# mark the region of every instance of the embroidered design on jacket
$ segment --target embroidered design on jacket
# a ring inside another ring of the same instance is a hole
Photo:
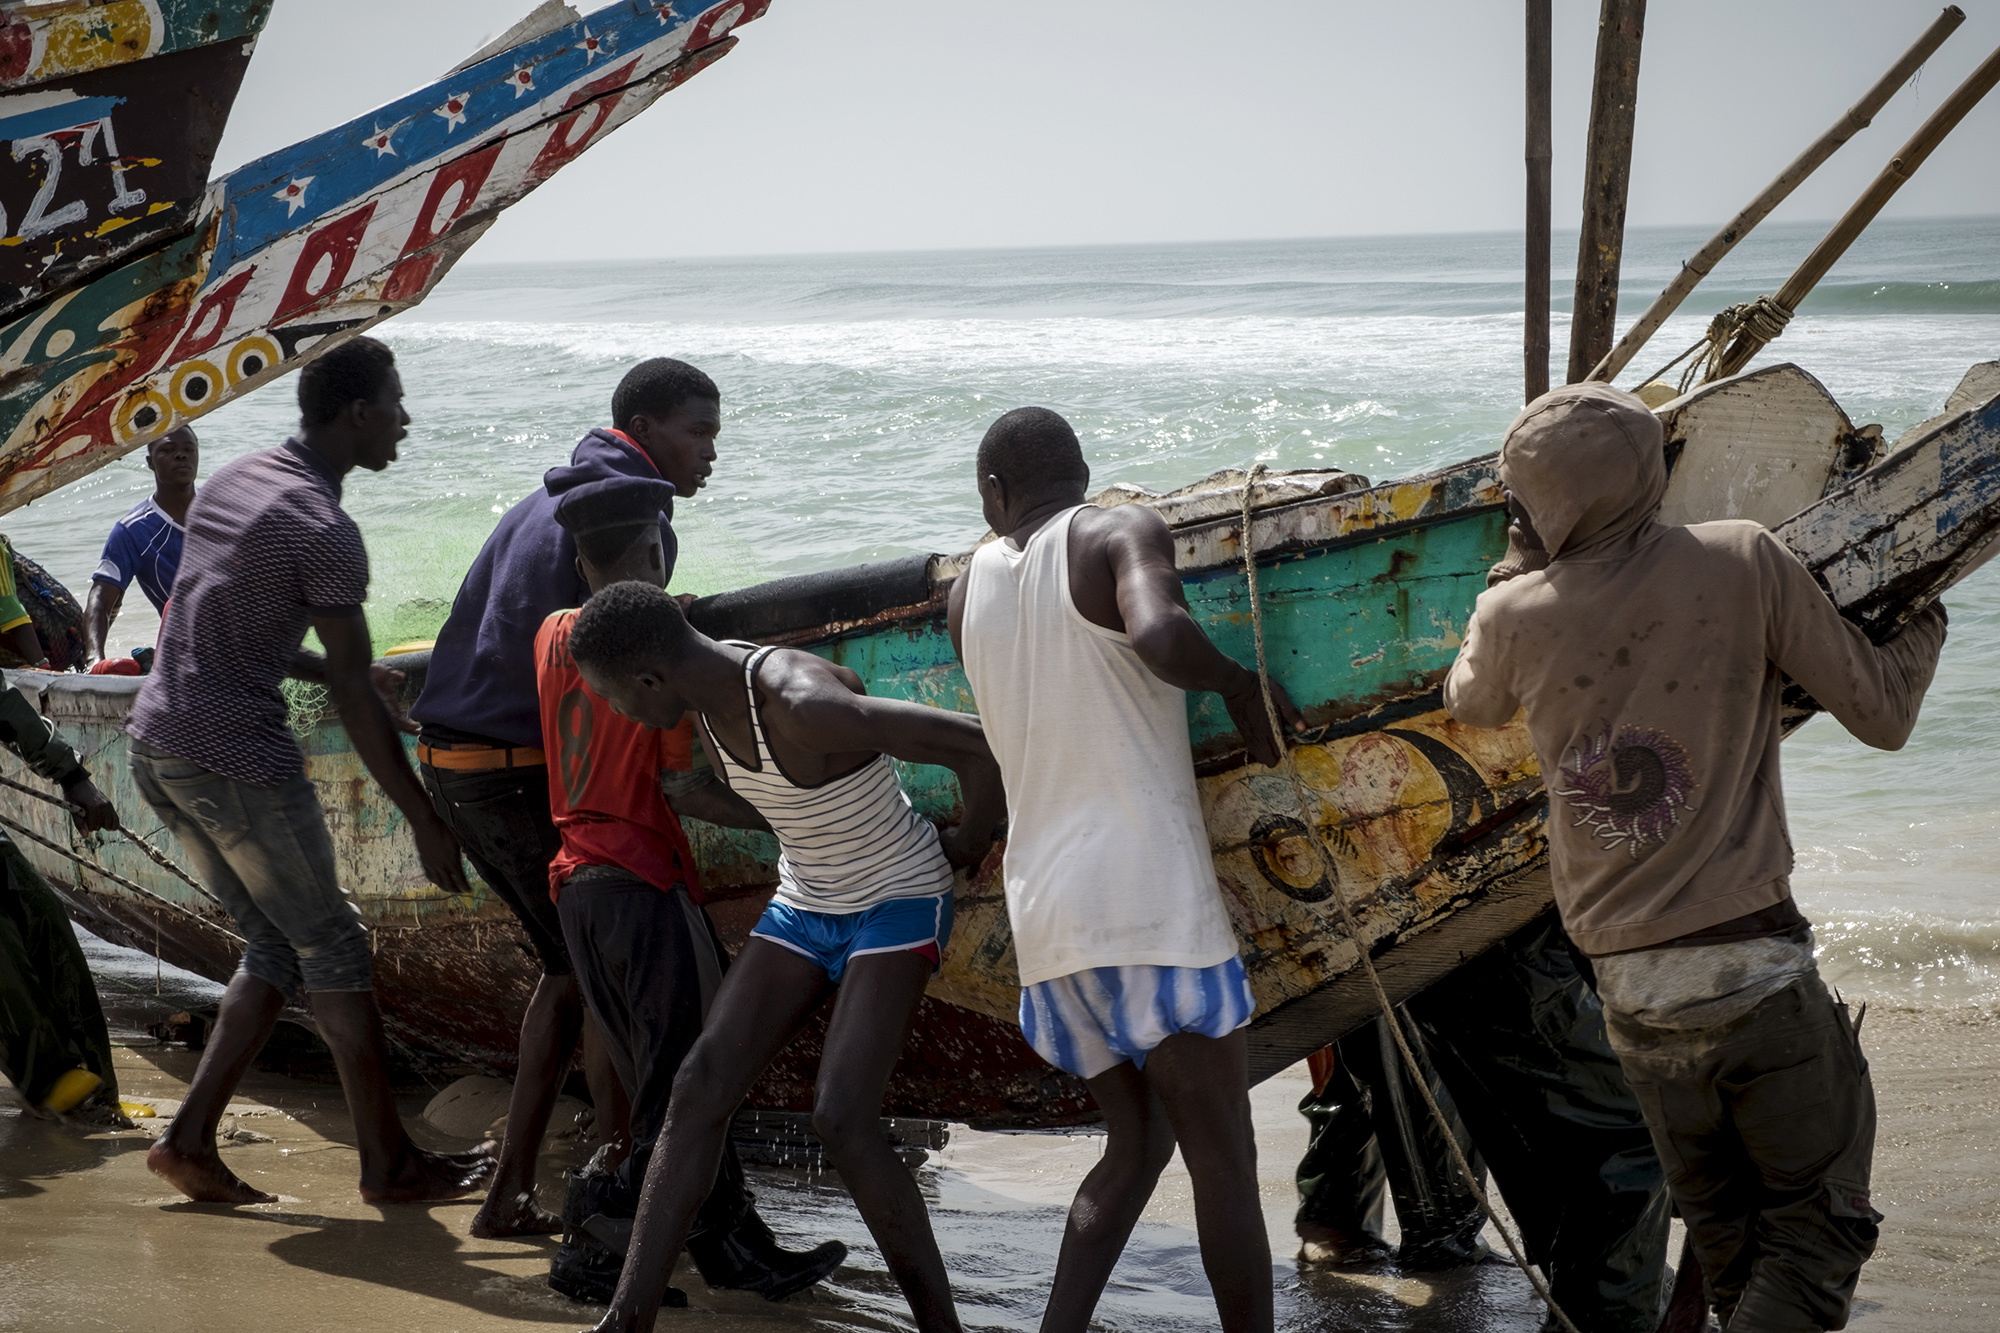
[[[1553,792],[1567,801],[1576,815],[1572,827],[1588,827],[1607,849],[1626,846],[1635,860],[1647,844],[1663,842],[1679,822],[1681,810],[1693,811],[1689,798],[1697,786],[1689,756],[1682,745],[1664,731],[1632,724],[1617,728],[1615,738],[1608,722],[1603,732],[1572,748],[1559,770],[1562,784]]]

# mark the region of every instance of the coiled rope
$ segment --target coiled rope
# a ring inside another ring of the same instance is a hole
[[[1644,382],[1662,379],[1672,368],[1693,357],[1679,379],[1678,390],[1682,394],[1716,376],[1727,348],[1741,334],[1748,333],[1761,346],[1777,340],[1795,313],[1767,294],[1753,301],[1730,306],[1715,315],[1706,333],[1688,348],[1663,366]]]
[[[1527,1260],[1523,1247],[1501,1219],[1482,1184],[1466,1158],[1395,1015],[1395,1008],[1380,978],[1342,886],[1338,869],[1317,836],[1309,836],[1346,932],[1357,949],[1360,963],[1400,1055],[1436,1124],[1455,1165],[1485,1215],[1501,1237],[1515,1263],[1529,1279],[1555,1321],[1568,1333],[1581,1332],[1557,1303],[1543,1275]],[[1271,733],[1280,750],[1280,765],[1290,782],[1303,826],[1311,830],[1311,802],[1291,750],[1285,744],[1285,732],[1275,703],[1267,661],[1266,636],[1251,526],[1255,487],[1267,468],[1258,462],[1246,477],[1241,518],[1241,548],[1251,613],[1261,693]]]

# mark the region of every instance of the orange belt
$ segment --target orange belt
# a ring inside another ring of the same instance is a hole
[[[443,770],[481,770],[544,766],[546,762],[544,750],[531,748],[467,748],[441,749],[419,742],[417,752],[420,762]]]

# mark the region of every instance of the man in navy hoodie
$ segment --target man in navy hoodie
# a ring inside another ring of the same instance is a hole
[[[549,864],[561,845],[551,817],[533,649],[537,632],[550,613],[581,606],[590,593],[576,563],[575,539],[555,519],[556,496],[538,488],[504,515],[472,564],[434,649],[424,687],[411,713],[418,723],[421,772],[435,805],[487,886],[509,903],[534,947],[543,972],[522,1024],[518,1069],[498,1171],[471,1231],[481,1238],[560,1232],[562,1222],[534,1202],[535,1163],[559,1088],[588,1021],[549,888]],[[691,496],[711,474],[721,425],[719,392],[707,374],[677,359],[643,361],[624,376],[612,397],[612,426],[585,433],[562,472],[570,486],[617,476],[665,479],[679,496]],[[745,1194],[739,1233],[692,1254],[709,1287],[760,1287],[810,1260],[775,1247]],[[625,1098],[608,1061],[587,1049],[586,1065],[603,1140],[627,1147]],[[677,552],[670,498],[661,519],[662,547],[669,579]]]

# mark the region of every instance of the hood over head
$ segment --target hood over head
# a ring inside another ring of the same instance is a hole
[[[671,518],[675,487],[659,477],[657,470],[645,454],[617,433],[598,428],[586,433],[573,451],[570,463],[550,469],[544,475],[544,489],[552,496],[561,497],[582,487],[592,487],[594,495],[599,489],[596,483],[644,480],[652,489],[647,493],[658,501],[657,508]],[[562,507],[559,503],[558,518],[561,522]]]
[[[1637,396],[1603,383],[1587,382],[1556,388],[1531,402],[1511,424],[1502,446],[1499,471],[1502,482],[1526,510],[1551,559],[1573,558],[1609,548],[1653,523],[1667,488],[1662,426]]]

